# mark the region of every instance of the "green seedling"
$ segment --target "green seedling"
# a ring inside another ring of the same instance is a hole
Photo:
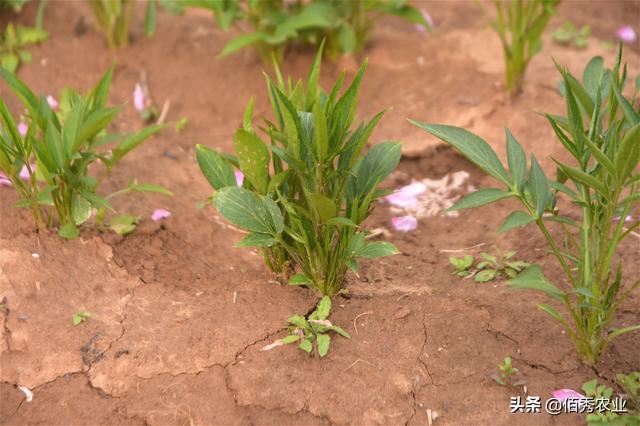
[[[588,39],[591,34],[591,26],[585,25],[578,29],[572,22],[568,21],[563,24],[563,25],[552,32],[552,38],[554,42],[564,45],[570,45],[577,48],[582,48],[586,47],[588,43]]]
[[[478,263],[476,267],[478,271],[474,276],[475,281],[480,282],[486,282],[491,281],[504,275],[505,276],[511,278],[515,278],[521,271],[530,266],[528,263],[518,260],[512,260],[517,251],[510,251],[503,253],[498,250],[496,255],[482,252],[480,255],[484,260]]]
[[[133,7],[136,2],[132,0],[88,0],[98,26],[105,36],[108,44],[111,49],[115,49],[128,44],[129,38],[129,27],[133,12]],[[165,10],[172,14],[181,14],[185,6],[196,0],[147,0],[144,19],[144,30],[146,37],[154,36],[156,29],[157,4],[161,5]]]
[[[328,332],[333,331],[346,338],[350,338],[350,335],[340,327],[334,325],[327,319],[331,310],[331,299],[325,295],[320,301],[314,311],[305,319],[303,316],[295,315],[287,320],[290,324],[289,330],[290,334],[281,341],[284,344],[298,343],[299,348],[308,353],[313,352],[313,343],[316,342],[316,349],[320,357],[326,356],[329,350],[331,339]]]
[[[454,266],[454,270],[452,274],[462,277],[466,277],[472,274],[471,270],[474,262],[473,256],[469,255],[465,255],[464,257],[458,258],[451,256],[449,258],[449,263]]]
[[[623,263],[616,256],[621,243],[640,226],[640,220],[633,219],[627,224],[625,220],[640,202],[640,114],[635,107],[637,98],[626,98],[624,89],[628,70],[622,64],[621,47],[613,70],[605,69],[601,57],[592,58],[584,70],[582,83],[565,69],[557,66],[564,81],[567,117],[545,115],[565,151],[563,158],[572,157],[572,161],[566,163],[556,159],[557,171],[555,179],[549,179],[533,154],[529,162],[522,147],[510,132],[506,130],[508,171],[490,145],[474,134],[453,126],[412,122],[455,148],[482,170],[496,179],[504,189],[490,188],[472,193],[456,203],[451,210],[476,207],[506,199],[517,200],[523,209],[510,213],[498,232],[504,232],[531,224],[537,226],[564,273],[564,277],[552,280],[545,277],[539,266],[531,266],[508,282],[512,288],[540,291],[565,307],[568,318],[546,303],[538,307],[557,320],[574,343],[577,352],[586,364],[594,365],[611,341],[624,334],[640,329],[640,323],[618,329],[610,326],[620,306],[640,284],[640,279],[623,275]],[[560,214],[559,198],[568,199],[570,214]],[[551,226],[557,227],[558,233],[551,233]],[[561,282],[562,289],[551,281]],[[625,286],[623,277],[631,281]]]
[[[175,125],[174,127],[176,132],[179,133],[183,131],[187,126],[189,121],[187,117],[182,117]]]
[[[357,270],[357,258],[373,258],[395,254],[399,252],[391,243],[367,241],[361,225],[371,212],[377,199],[389,193],[377,187],[397,166],[401,153],[400,143],[387,142],[375,145],[363,156],[363,150],[373,130],[382,116],[383,112],[354,129],[350,127],[354,120],[359,88],[367,64],[361,67],[349,88],[339,98],[338,94],[344,78],[343,73],[329,95],[318,87],[322,49],[319,50],[305,85],[300,81],[285,85],[276,66],[278,84],[267,77],[268,90],[276,122],[266,121],[264,127],[254,126],[252,117],[253,101],[246,108],[243,127],[237,131],[233,139],[237,156],[223,155],[201,145],[196,146],[196,155],[201,171],[216,191],[212,198],[214,206],[231,224],[250,232],[237,246],[259,247],[269,268],[276,273],[299,272],[291,278],[290,284],[311,286],[323,295],[333,296],[340,291],[347,269]],[[238,188],[233,167],[239,168],[244,175],[243,186]],[[260,129],[267,135],[268,144],[256,132]]]
[[[202,7],[212,10],[218,25],[226,31],[234,24],[244,21],[251,30],[231,40],[224,48],[221,55],[227,55],[247,47],[253,47],[265,62],[270,62],[273,56],[281,63],[287,48],[297,44],[317,46],[326,39],[325,53],[332,57],[342,53],[361,52],[372,31],[375,19],[385,15],[395,16],[426,28],[431,28],[421,12],[403,0],[352,0],[348,1],[318,0],[288,2],[281,0],[222,0],[210,2],[194,2],[196,7]]]
[[[493,0],[497,15],[490,23],[493,29],[497,32],[502,44],[505,63],[505,85],[507,92],[513,95],[518,94],[522,89],[523,79],[529,63],[534,56],[543,49],[542,35],[549,20],[555,13],[555,7],[560,0],[513,0],[509,1]]]
[[[582,389],[587,397],[593,399],[596,403],[599,401],[607,401],[608,410],[603,412],[598,410],[595,412],[587,415],[587,424],[590,426],[636,426],[640,425],[640,407],[639,403],[640,377],[640,372],[632,372],[626,375],[622,374],[616,374],[616,381],[623,391],[621,395],[615,395],[613,389],[603,384],[599,384],[597,378],[583,384]]]
[[[3,99],[0,99],[0,170],[8,179],[21,197],[16,206],[30,209],[38,228],[58,226],[60,236],[73,239],[79,235],[78,227],[88,221],[96,209],[96,224],[100,226],[107,211],[116,212],[109,201],[117,196],[134,192],[154,192],[171,195],[170,191],[158,185],[133,181],[125,188],[105,196],[97,194],[100,185],[115,165],[126,155],[150,137],[162,130],[162,126],[150,126],[134,134],[109,134],[106,129],[120,111],[119,107],[105,107],[113,71],[112,67],[102,78],[96,87],[83,96],[69,89],[66,96],[65,106],[58,111],[52,108],[44,96],[37,97],[27,85],[10,72],[0,69],[0,75],[14,92],[26,109],[29,124],[25,135],[21,134]],[[96,176],[89,175],[89,170],[98,172]]]
[[[83,322],[87,321],[93,314],[91,312],[87,311],[80,311],[75,313],[72,317],[72,321],[74,326],[77,326]]]
[[[519,372],[518,368],[513,367],[511,358],[507,356],[499,366],[500,374],[493,374],[491,377],[495,382],[503,386],[508,387],[517,387],[525,385],[527,382],[521,379],[517,380],[516,381],[515,377]]]
[[[15,27],[10,22],[6,27],[4,33],[0,33],[0,66],[13,73],[18,69],[21,63],[26,63],[30,62],[32,58],[31,54],[26,48],[30,45],[37,44],[44,41],[48,38],[48,33],[42,29],[20,26]]]

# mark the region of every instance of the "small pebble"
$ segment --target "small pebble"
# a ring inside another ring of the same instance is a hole
[[[23,321],[27,321],[29,318],[30,317],[26,314],[20,314],[18,317],[19,320]]]
[[[32,253],[32,257],[38,259],[40,257],[38,253]]]

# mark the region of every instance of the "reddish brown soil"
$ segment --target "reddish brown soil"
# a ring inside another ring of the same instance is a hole
[[[191,12],[181,19],[162,15],[155,39],[144,39],[139,25],[133,26],[131,45],[118,51],[111,102],[126,105],[117,128],[132,129],[142,126],[130,103],[133,86],[144,69],[157,104],[170,99],[169,121],[189,117],[189,124],[183,134],[168,130],[136,151],[115,170],[104,191],[123,187],[131,178],[163,184],[176,192],[172,199],[151,195],[120,200],[118,209],[145,216],[136,232],[125,238],[85,229],[77,241],[61,241],[55,233],[35,233],[28,213],[11,207],[16,198],[11,189],[0,189],[0,296],[7,296],[9,309],[0,343],[0,424],[428,424],[427,409],[439,413],[435,424],[581,424],[580,417],[509,414],[509,397],[518,392],[497,385],[489,378],[505,356],[511,356],[527,382],[528,393],[547,399],[556,388],[575,388],[598,375],[609,384],[616,373],[640,370],[640,333],[628,334],[611,345],[594,371],[580,364],[569,340],[556,323],[534,306],[545,299],[536,294],[508,292],[503,282],[480,284],[451,276],[446,251],[481,244],[516,250],[521,259],[542,264],[548,276],[560,281],[561,274],[534,227],[498,238],[495,231],[505,217],[509,203],[462,213],[458,218],[437,217],[421,220],[417,232],[390,236],[403,254],[363,265],[360,275],[348,277],[349,298],[336,297],[331,320],[351,332],[352,340],[334,338],[329,356],[321,360],[289,346],[265,352],[259,349],[283,335],[287,316],[310,311],[318,297],[307,290],[278,285],[252,250],[231,248],[240,235],[217,220],[213,208],[198,210],[195,205],[211,192],[194,162],[193,147],[198,142],[227,151],[249,96],[255,96],[257,114],[268,112],[260,61],[249,51],[222,60],[214,57],[231,35],[218,31],[207,14]],[[537,111],[562,112],[551,55],[578,73],[591,55],[603,54],[610,60],[615,52],[602,50],[595,37],[583,52],[553,45],[547,38],[545,51],[533,60],[523,95],[511,101],[501,94],[501,52],[494,36],[486,27],[474,1],[422,2],[434,17],[438,30],[426,36],[395,20],[382,20],[366,53],[370,61],[359,112],[363,118],[392,105],[373,140],[403,139],[405,157],[389,186],[466,169],[477,187],[492,185],[466,161],[405,122],[405,117],[463,125],[484,136],[502,153],[504,124],[547,165],[560,148]],[[33,51],[35,62],[20,69],[20,76],[39,92],[56,94],[66,85],[88,89],[114,59],[92,27],[88,5],[78,2],[50,2],[45,20],[52,39]],[[566,2],[551,28],[570,17],[576,24],[591,23],[598,38],[609,38],[620,24],[640,21],[640,4],[634,1]],[[620,248],[628,279],[640,276],[638,239],[631,238]],[[640,295],[636,292],[622,308],[616,326],[640,322]],[[285,72],[303,76],[313,53],[294,52],[287,60]],[[345,66],[351,75],[359,61],[354,58],[323,66],[325,88]],[[370,227],[389,227],[389,210],[381,205],[368,223]],[[170,209],[174,215],[160,224],[147,219],[154,208]],[[625,52],[633,76],[640,70],[637,45]],[[88,309],[95,315],[78,327],[71,325],[73,312]],[[25,386],[34,391],[33,402],[27,402],[15,385]],[[16,101],[1,84],[2,96],[18,112]],[[35,12],[30,5],[18,19],[30,23]],[[87,31],[78,34],[81,20]]]

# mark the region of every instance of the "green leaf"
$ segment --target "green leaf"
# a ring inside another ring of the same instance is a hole
[[[401,252],[392,244],[387,242],[373,242],[371,243],[367,243],[356,252],[356,256],[368,258],[372,258],[388,256],[395,255]]]
[[[261,32],[253,32],[249,33],[246,33],[234,38],[228,43],[225,46],[219,56],[226,56],[239,50],[243,48],[257,43],[265,41],[268,37],[265,33]]]
[[[196,147],[196,157],[200,168],[205,177],[214,189],[219,190],[225,187],[232,187],[237,185],[233,167],[219,154],[217,152],[202,145],[198,144]]]
[[[278,241],[268,234],[252,232],[246,236],[243,240],[235,244],[235,247],[271,247],[278,243]]]
[[[334,202],[325,196],[321,194],[308,194],[307,199],[308,197],[309,202],[312,207],[317,213],[321,220],[324,222],[335,217],[337,212],[337,208]]]
[[[27,85],[26,85],[11,72],[0,67],[0,75],[13,90],[21,101],[29,111],[29,113],[32,117],[36,116],[36,112],[38,108],[39,102],[38,97],[31,91]]]
[[[289,281],[288,284],[291,285],[297,286],[302,285],[311,285],[313,284],[312,280],[303,274],[297,273],[299,274],[295,274]]]
[[[69,239],[74,239],[79,236],[79,231],[75,224],[71,222],[64,225],[60,227],[58,233],[62,238]]]
[[[20,62],[18,55],[11,53],[3,53],[0,57],[0,66],[4,68],[13,74],[17,70]]]
[[[346,338],[351,338],[351,336],[344,330],[341,327],[333,325],[329,327],[328,326],[328,330],[332,330],[339,334],[340,335]]]
[[[115,161],[119,160],[136,147],[150,137],[164,129],[165,125],[151,125],[139,132],[126,138],[121,142],[117,146],[113,151],[113,154]]]
[[[355,32],[352,26],[347,23],[343,23],[340,27],[338,35],[339,44],[342,52],[349,54],[353,52],[357,45],[357,41]]]
[[[305,339],[299,344],[299,348],[303,350],[308,353],[311,353],[313,348],[312,345],[311,341],[309,339]]]
[[[320,334],[316,336],[317,342],[318,354],[322,357],[326,356],[329,350],[330,343],[331,337],[327,334]]]
[[[476,207],[484,205],[507,198],[514,196],[512,193],[493,188],[485,188],[471,193],[463,198],[447,209],[449,211],[459,210]]]
[[[150,192],[159,193],[168,196],[173,196],[174,194],[169,190],[161,185],[149,183],[139,183],[135,180],[130,182],[128,186],[128,190],[135,192]]]
[[[335,217],[330,219],[325,222],[326,225],[342,225],[357,228],[357,226],[354,222],[349,219],[345,217]]]
[[[540,219],[545,209],[549,193],[548,181],[543,171],[534,155],[531,156],[530,186],[531,196],[536,209],[536,217]]]
[[[144,19],[144,32],[147,37],[152,37],[156,30],[156,9],[154,0],[147,0],[147,4]]]
[[[253,97],[251,97],[247,106],[245,109],[243,119],[243,129],[248,132],[252,133],[252,121],[254,106],[254,102]]]
[[[497,270],[493,269],[487,269],[480,271],[475,274],[474,278],[476,282],[487,282],[492,280],[495,279],[495,278],[497,274]]]
[[[265,202],[255,194],[243,188],[231,187],[225,187],[218,191],[213,197],[213,203],[218,210],[225,218],[238,227],[254,232],[269,234],[276,232],[276,225],[272,215]],[[278,209],[280,224],[282,221],[281,215]]]
[[[72,200],[72,213],[74,221],[76,225],[80,225],[88,220],[91,216],[91,211],[92,207],[90,202],[83,197],[77,194],[75,194]]]
[[[109,227],[111,230],[119,235],[127,235],[135,230],[136,226],[140,219],[140,217],[127,214],[115,216],[109,221]]]
[[[292,334],[287,336],[286,336],[280,341],[284,344],[290,344],[296,342],[301,339],[301,336],[297,334]]]
[[[321,320],[325,320],[329,316],[331,309],[332,304],[331,300],[328,296],[324,296],[319,302],[315,310],[312,314],[313,319]]]
[[[512,229],[524,226],[534,221],[535,218],[526,213],[519,211],[515,211],[510,214],[505,221],[497,231],[500,234],[504,233]]]
[[[513,180],[514,185],[519,193],[522,193],[526,176],[527,164],[526,156],[522,147],[507,128],[506,130],[507,148],[507,153],[509,169]]]
[[[269,151],[264,142],[257,136],[243,129],[239,129],[236,133],[233,139],[234,145],[237,152],[240,168],[251,184],[262,194],[266,194],[269,181],[269,166],[270,156]]]
[[[354,166],[353,174],[349,177],[348,186],[349,197],[352,199],[358,196],[364,197],[389,175],[396,167],[399,162],[401,155],[401,144],[392,142],[385,142],[374,146],[370,149],[362,160]]]
[[[558,166],[562,171],[564,173],[577,184],[592,188],[602,195],[608,199],[610,195],[609,192],[605,186],[601,181],[577,168],[572,167],[556,162]]]
[[[473,163],[493,177],[508,185],[511,184],[504,167],[491,147],[482,139],[476,135],[464,129],[452,126],[435,124],[428,124],[409,119],[409,122],[423,129],[442,140],[452,145]]]
[[[567,297],[565,292],[562,291],[545,279],[539,266],[533,265],[526,269],[515,278],[508,281],[509,286],[516,289],[526,289],[542,291],[554,299],[561,301]]]
[[[640,160],[640,124],[636,124],[626,132],[620,144],[619,149],[614,160],[615,166],[618,176],[620,182],[625,182],[637,167]]]

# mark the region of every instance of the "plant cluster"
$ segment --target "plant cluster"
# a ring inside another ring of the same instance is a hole
[[[101,225],[107,210],[114,211],[110,201],[113,197],[130,192],[156,192],[171,195],[169,191],[159,185],[138,183],[135,179],[125,188],[103,197],[98,194],[98,188],[110,171],[121,159],[144,141],[161,130],[163,126],[150,126],[137,133],[128,135],[107,133],[107,127],[120,111],[120,107],[105,107],[113,71],[112,67],[91,91],[83,96],[72,90],[67,90],[59,110],[52,108],[44,96],[38,97],[20,80],[13,74],[0,68],[0,75],[14,92],[26,109],[29,123],[22,133],[2,98],[0,101],[0,169],[16,190],[20,196],[17,206],[29,209],[38,227],[50,227],[57,223],[61,237],[74,238],[79,234],[78,227],[90,219],[93,209],[97,209],[96,222]],[[101,173],[95,177],[89,174],[91,166],[97,162],[102,164]],[[111,149],[104,150],[105,146],[115,144]]]
[[[588,43],[588,39],[591,34],[591,27],[587,25],[577,28],[572,22],[568,21],[563,24],[563,25],[552,32],[552,39],[559,44],[568,45],[578,48],[582,48],[586,47]]]
[[[82,322],[86,322],[93,314],[91,312],[87,311],[81,311],[74,313],[72,317],[72,322],[74,326],[79,326]]]
[[[492,28],[497,32],[502,44],[505,63],[505,87],[510,94],[515,95],[521,91],[523,80],[528,64],[533,57],[542,50],[542,34],[551,16],[555,14],[555,7],[561,0],[513,0],[509,1],[493,0],[496,12],[496,17],[490,21]]]
[[[515,278],[519,273],[530,265],[523,261],[513,259],[517,251],[512,251],[502,252],[499,249],[495,255],[483,252],[479,254],[483,260],[477,263],[475,269],[472,267],[475,260],[473,256],[467,255],[461,258],[449,257],[449,262],[454,266],[454,270],[453,274],[462,277],[468,277],[473,276],[476,282],[487,282],[503,276],[511,278]]]
[[[499,366],[500,374],[493,374],[491,377],[495,382],[503,386],[508,387],[516,387],[523,386],[527,382],[521,379],[516,380],[515,377],[519,372],[518,368],[513,367],[511,358],[507,356]]]
[[[5,29],[4,33],[0,33],[0,66],[11,72],[15,72],[21,64],[30,62],[32,58],[31,53],[26,49],[30,45],[37,44],[44,41],[48,38],[48,33],[42,29],[33,27],[20,26],[15,27],[10,22]]]
[[[362,51],[374,25],[374,19],[385,14],[396,16],[426,28],[431,27],[420,11],[408,4],[403,0],[353,0],[349,1],[335,0],[286,1],[282,0],[222,0],[211,2],[205,2],[202,6],[213,10],[218,25],[225,31],[238,22],[244,22],[252,29],[231,40],[222,51],[222,55],[227,55],[249,46],[255,49],[265,62],[270,62],[273,56],[280,63],[287,48],[294,44],[304,44],[316,46],[326,39],[325,51],[330,57],[335,57],[340,53],[350,53]]]
[[[636,426],[640,425],[640,372],[635,371],[628,374],[616,374],[616,383],[622,388],[623,392],[620,396],[626,403],[625,407],[626,413],[622,415],[611,410],[604,412],[596,412],[587,415],[587,424],[590,426],[612,426],[617,425]],[[611,401],[614,393],[613,389],[603,384],[599,384],[597,378],[583,384],[582,389],[585,392],[586,396],[595,400],[604,400]]]
[[[301,81],[286,86],[277,69],[278,79],[276,84],[267,76],[268,93],[275,115],[275,122],[266,121],[263,131],[269,138],[266,144],[257,133],[252,118],[253,102],[248,103],[243,124],[232,139],[238,156],[222,155],[201,145],[196,146],[197,160],[204,175],[216,191],[211,201],[228,221],[250,233],[238,246],[260,247],[266,263],[273,272],[284,273],[291,269],[300,271],[291,280],[291,284],[312,286],[323,295],[333,296],[340,290],[347,268],[357,270],[357,259],[392,255],[398,252],[392,244],[384,242],[368,242],[361,224],[369,216],[376,200],[388,193],[377,186],[394,170],[400,159],[400,143],[387,142],[376,145],[363,156],[362,151],[383,113],[377,114],[372,120],[352,129],[360,84],[365,70],[365,62],[342,96],[338,94],[344,79],[344,72],[328,95],[318,85],[322,49],[319,50],[304,86]],[[237,186],[233,167],[239,168],[245,177],[241,188]]]
[[[562,269],[568,286],[563,290],[544,276],[539,266],[531,266],[508,283],[514,288],[537,290],[565,306],[569,319],[548,304],[537,305],[558,321],[573,341],[577,351],[587,364],[594,364],[611,341],[622,334],[640,329],[640,324],[614,330],[610,326],[621,304],[639,284],[640,280],[623,285],[623,265],[614,258],[622,241],[640,226],[640,220],[625,225],[625,219],[640,200],[640,175],[637,171],[640,160],[640,114],[632,107],[637,99],[627,99],[623,93],[627,75],[620,50],[613,70],[604,69],[602,58],[596,57],[585,67],[582,83],[567,71],[558,66],[564,82],[567,117],[546,115],[558,139],[572,160],[572,164],[557,160],[557,175],[555,180],[547,177],[533,153],[528,164],[524,150],[511,133],[506,131],[508,172],[491,147],[479,137],[463,129],[450,126],[412,122],[455,148],[482,170],[500,182],[506,189],[488,188],[472,193],[451,207],[455,210],[480,206],[505,199],[516,199],[525,210],[512,211],[500,229],[505,231],[533,223],[537,225]],[[574,208],[564,215],[560,213],[560,198],[566,198]],[[556,238],[549,227],[557,224],[561,236]]]

